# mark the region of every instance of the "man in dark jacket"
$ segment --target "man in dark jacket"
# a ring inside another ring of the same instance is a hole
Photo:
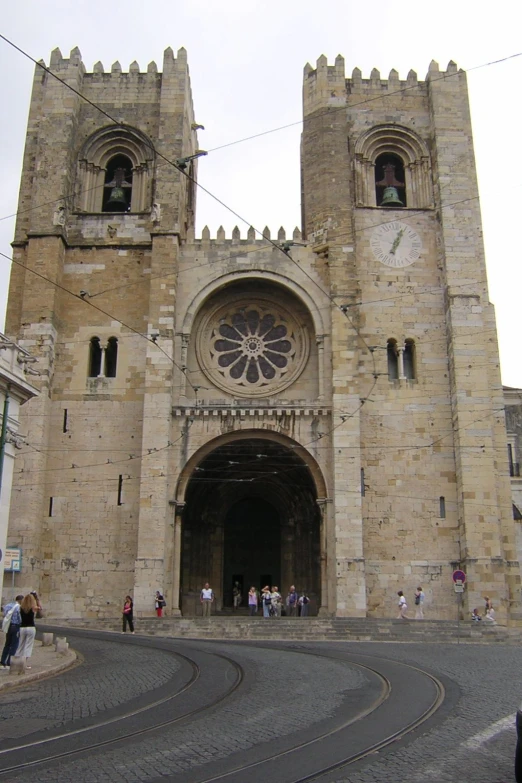
[[[0,664],[3,668],[9,668],[11,657],[15,655],[18,647],[21,621],[20,608],[20,604],[24,597],[23,595],[17,595],[15,601],[9,604],[4,607],[4,617],[12,610],[10,622],[7,632],[4,646],[1,657]]]

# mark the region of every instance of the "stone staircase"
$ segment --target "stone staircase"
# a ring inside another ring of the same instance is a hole
[[[307,642],[318,641],[360,641],[442,643],[470,642],[475,643],[519,643],[522,639],[522,629],[487,625],[483,623],[448,621],[407,621],[384,619],[354,618],[262,618],[214,616],[210,618],[139,618],[135,619],[136,633],[141,634],[192,639],[295,641]],[[57,625],[110,631],[121,631],[120,619],[106,619],[56,621]]]

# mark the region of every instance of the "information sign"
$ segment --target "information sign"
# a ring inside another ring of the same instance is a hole
[[[6,548],[4,555],[4,571],[19,572],[21,571],[21,564],[22,550],[18,548]]]

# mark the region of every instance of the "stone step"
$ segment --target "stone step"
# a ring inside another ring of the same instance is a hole
[[[275,640],[308,642],[313,641],[388,641],[437,643],[461,640],[477,642],[506,642],[519,643],[522,638],[522,630],[507,628],[503,626],[488,626],[469,622],[443,621],[432,620],[413,622],[385,619],[351,618],[288,618],[266,619],[262,618],[214,616],[210,618],[136,618],[137,633],[181,638],[237,640]],[[120,618],[89,619],[67,621],[69,627],[97,628],[112,631],[120,630]]]

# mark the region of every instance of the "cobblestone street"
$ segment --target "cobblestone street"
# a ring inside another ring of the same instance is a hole
[[[374,669],[392,660],[416,669],[405,669],[406,678],[414,676],[417,669],[425,670],[442,679],[446,692],[446,701],[430,721],[381,752],[318,779],[325,783],[413,783],[454,780],[456,768],[464,783],[507,783],[512,780],[515,742],[514,716],[522,691],[518,683],[522,660],[522,650],[515,645],[397,644],[371,643],[343,644],[256,644],[162,640],[163,649],[153,649],[158,640],[119,641],[113,638],[92,639],[72,636],[72,642],[86,663],[55,678],[0,695],[0,731],[3,737],[14,737],[13,727],[25,742],[36,740],[52,729],[75,730],[87,717],[99,721],[118,710],[125,712],[138,699],[163,690],[169,680],[181,680],[180,663],[174,652],[190,655],[198,650],[210,666],[215,662],[217,680],[224,676],[217,667],[222,655],[237,662],[245,673],[241,686],[217,706],[205,709],[187,720],[88,754],[83,754],[60,761],[60,781],[90,783],[168,780],[193,783],[283,752],[277,763],[277,783],[298,780],[294,762],[285,754],[289,748],[333,730],[347,705],[368,706],[379,690],[366,671],[342,659],[344,654],[356,655]],[[55,782],[57,769],[51,765],[9,774],[9,780]],[[320,757],[323,740],[298,752],[302,760],[309,751]],[[254,767],[241,779],[262,782],[264,773]],[[409,694],[403,708],[416,698]],[[320,763],[326,768],[330,760],[326,757]],[[190,703],[191,690],[182,699]],[[351,747],[343,747],[348,757]]]

